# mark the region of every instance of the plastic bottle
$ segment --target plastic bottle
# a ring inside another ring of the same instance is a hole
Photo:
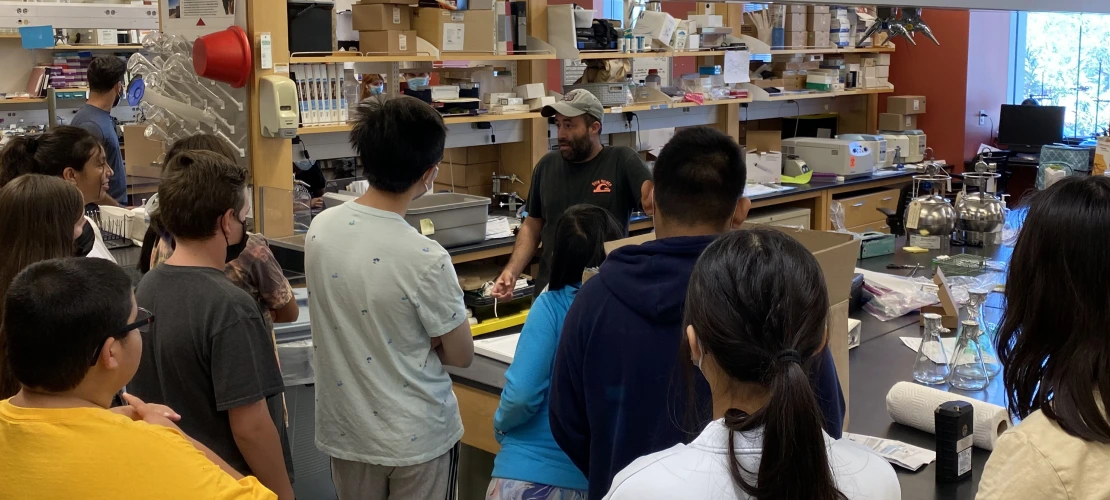
[[[645,80],[646,85],[650,88],[659,89],[661,88],[661,78],[658,73],[658,69],[650,69],[648,74]]]
[[[635,103],[635,97],[634,93],[636,88],[636,86],[633,79],[632,74],[626,74],[626,78],[625,82],[626,88],[626,96],[625,100],[627,105],[631,105]]]

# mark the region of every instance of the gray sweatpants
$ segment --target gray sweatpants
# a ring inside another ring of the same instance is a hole
[[[411,466],[395,467],[376,465],[331,458],[331,470],[333,482],[339,500],[455,500],[457,495],[457,479],[460,444],[456,443],[454,447],[442,456],[425,463]]]

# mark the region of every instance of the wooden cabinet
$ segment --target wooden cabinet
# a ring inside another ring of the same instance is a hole
[[[897,188],[844,198],[837,200],[843,205],[845,216],[844,226],[854,231],[855,227],[881,222],[885,225],[886,217],[878,208],[886,208],[892,210],[896,210],[900,192]]]
[[[880,222],[874,222],[857,226],[849,227],[847,229],[848,231],[856,233],[875,232],[879,232],[889,234],[891,233],[891,229],[885,220]]]

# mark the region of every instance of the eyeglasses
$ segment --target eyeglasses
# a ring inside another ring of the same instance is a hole
[[[140,307],[137,311],[136,319],[137,320],[122,327],[113,334],[105,337],[96,347],[92,355],[90,362],[90,366],[95,366],[97,360],[102,350],[105,341],[109,337],[114,337],[118,338],[124,336],[133,330],[138,330],[142,333],[149,333],[150,326],[154,323],[155,317],[153,313],[145,309]]]

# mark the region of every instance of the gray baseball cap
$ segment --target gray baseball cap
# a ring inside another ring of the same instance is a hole
[[[542,108],[541,113],[542,117],[551,117],[558,114],[568,117],[575,117],[587,114],[600,121],[603,120],[604,109],[598,98],[588,91],[583,89],[575,89],[566,93],[561,101],[555,103]]]

